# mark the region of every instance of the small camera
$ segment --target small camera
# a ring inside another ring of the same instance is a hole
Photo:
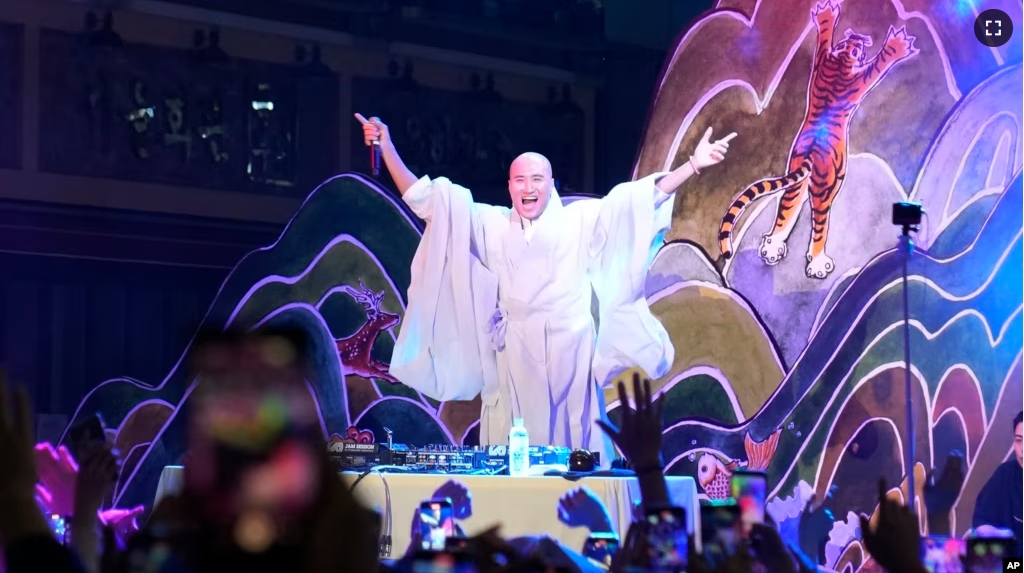
[[[898,226],[911,227],[916,226],[921,224],[923,215],[925,211],[920,203],[906,202],[893,203],[892,212],[892,224]]]

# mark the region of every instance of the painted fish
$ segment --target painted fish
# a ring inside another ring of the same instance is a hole
[[[762,442],[754,442],[748,432],[744,438],[744,447],[748,461],[732,460],[724,464],[716,455],[709,452],[704,453],[698,460],[698,468],[697,479],[704,491],[710,499],[725,499],[730,497],[730,478],[734,470],[743,467],[752,471],[763,471],[767,469],[777,449],[781,431],[781,427]]]

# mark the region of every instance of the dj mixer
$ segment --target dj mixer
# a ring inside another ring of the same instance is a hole
[[[495,473],[508,466],[507,445],[467,446],[444,444],[413,446],[403,444],[327,442],[327,454],[339,471],[372,469],[379,466],[388,466],[412,471],[441,472],[459,472],[490,471]],[[567,466],[571,450],[565,447],[541,446],[530,446],[531,465],[558,465]]]

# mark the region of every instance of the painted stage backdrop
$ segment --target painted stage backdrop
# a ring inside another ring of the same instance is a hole
[[[664,451],[669,473],[694,476],[702,496],[722,497],[730,472],[741,465],[767,471],[771,493],[769,509],[785,534],[837,571],[870,570],[855,515],[875,511],[875,478],[906,487],[901,268],[891,204],[903,200],[921,201],[928,212],[909,263],[918,493],[928,472],[956,450],[967,458],[966,476],[952,506],[920,504],[919,512],[948,511],[954,534],[968,529],[975,498],[995,466],[1011,455],[1011,421],[1022,405],[1022,89],[1021,42],[986,49],[972,34],[977,10],[968,0],[772,0],[724,0],[681,36],[665,65],[636,168],[636,177],[682,164],[708,124],[719,134],[737,131],[727,162],[687,183],[677,197],[673,227],[655,254],[647,286],[648,302],[674,340],[677,357],[669,375],[655,382],[665,412]],[[372,442],[389,426],[397,443],[476,443],[479,401],[437,404],[390,377],[387,361],[405,310],[410,263],[423,227],[392,192],[357,174],[333,178],[314,190],[276,243],[246,256],[228,277],[206,315],[204,327],[300,324],[315,334],[316,377],[308,385],[321,413],[325,438]],[[128,456],[117,486],[117,504],[150,503],[163,466],[180,463],[186,451],[181,407],[200,380],[178,365],[163,381],[106,380],[84,399],[76,416],[99,410],[114,429],[117,447]],[[1020,2],[991,2],[1020,21]],[[827,503],[806,515],[800,514],[813,493]],[[608,408],[614,419],[618,405],[609,393]]]

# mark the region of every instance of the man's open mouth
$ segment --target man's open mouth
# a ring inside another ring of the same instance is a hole
[[[522,201],[523,205],[536,203],[538,199],[537,197],[524,197],[523,196]]]

